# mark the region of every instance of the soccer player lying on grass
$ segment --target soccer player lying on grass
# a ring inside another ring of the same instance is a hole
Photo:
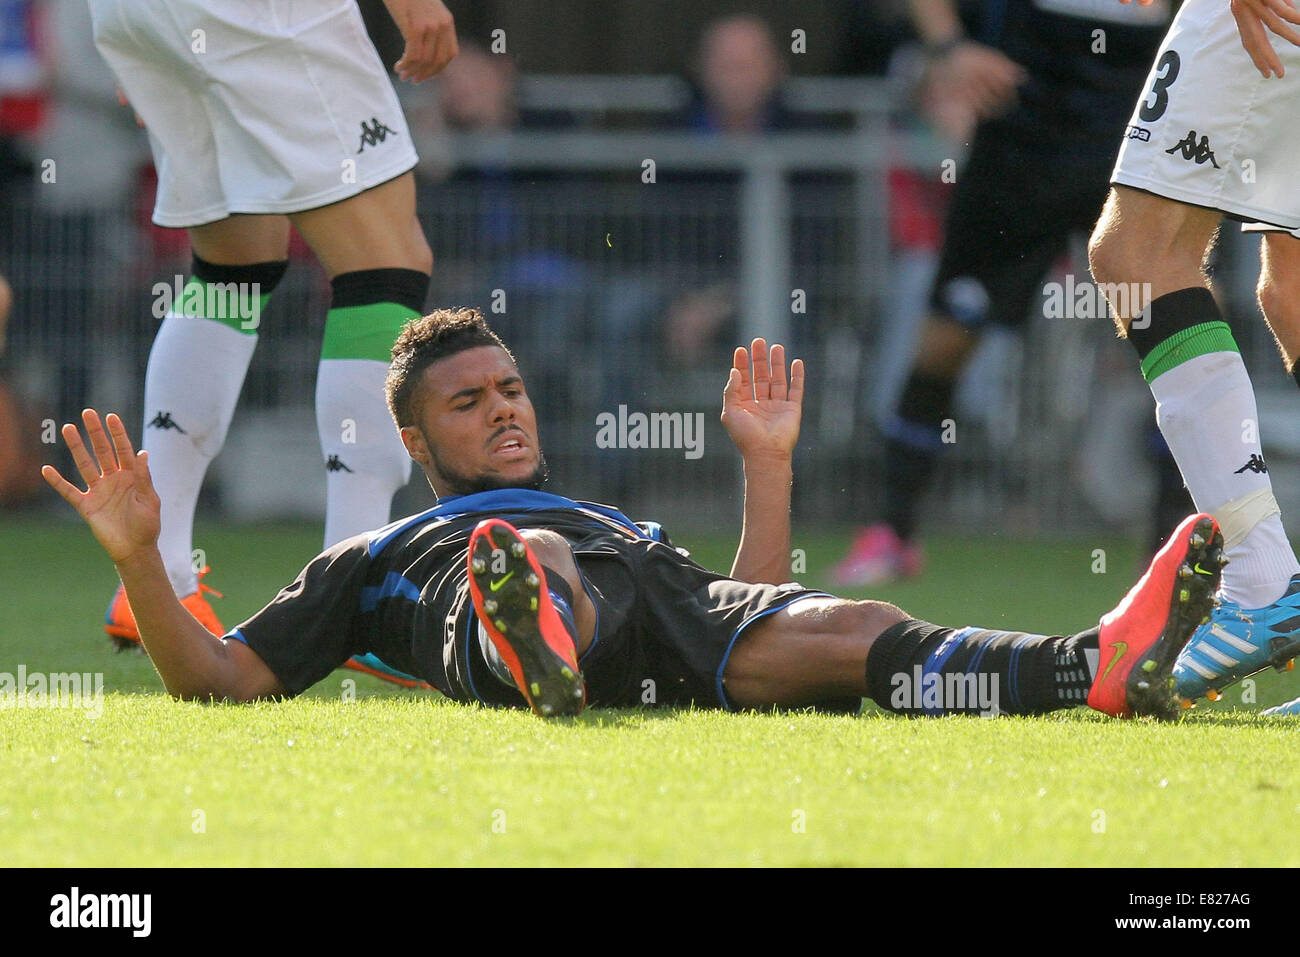
[[[890,711],[913,714],[1001,712],[1035,714],[1084,703],[1114,716],[1177,714],[1171,668],[1182,646],[1211,611],[1222,562],[1222,537],[1211,515],[1186,518],[1125,599],[1096,626],[1067,637],[929,625],[884,602],[842,600],[789,582],[791,459],[799,431],[805,378],[802,360],[786,368],[784,348],[755,339],[749,351],[738,347],[723,397],[722,421],[744,460],[745,494],[741,541],[729,576],[704,570],[671,545],[654,524],[636,524],[619,511],[539,491],[547,476],[534,411],[513,357],[476,310],[442,310],[407,324],[394,347],[387,398],[409,456],[421,465],[440,501],[433,509],[339,544],[316,558],[261,611],[222,638],[209,634],[175,597],[158,552],[159,506],[144,452],[136,454],[119,417],[83,413],[93,456],[71,423],[62,432],[87,489],[84,493],[47,465],[43,476],[80,513],[114,562],[137,615],[143,642],[169,692],[179,698],[244,700],[299,694],[355,654],[369,652],[459,701],[531,708],[540,715],[575,715],[587,704],[627,707],[648,703],[748,709],[809,706],[854,713],[866,695]]]

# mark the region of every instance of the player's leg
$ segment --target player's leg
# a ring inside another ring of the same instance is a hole
[[[541,565],[546,575],[550,596],[568,629],[572,633],[576,651],[580,655],[586,652],[594,640],[597,613],[569,544],[563,536],[547,529],[525,528],[517,532]]]
[[[833,580],[842,587],[860,587],[919,575],[925,560],[918,538],[919,508],[938,468],[944,444],[945,423],[951,421],[953,399],[960,376],[978,344],[984,314],[964,313],[960,321],[946,308],[934,308],[926,317],[922,326],[918,350],[893,414],[885,424],[884,457],[881,474],[882,501],[879,522],[863,529],[852,544],[848,554],[833,570]]]
[[[1209,628],[1200,630],[1184,655],[1198,666],[1178,674],[1180,692],[1193,696],[1284,654],[1288,643],[1300,651],[1300,630],[1282,634],[1254,634],[1246,623],[1258,611],[1286,602],[1300,566],[1286,538],[1261,452],[1253,390],[1229,330],[1222,321],[1199,267],[1218,212],[1291,230],[1300,228],[1300,197],[1295,190],[1300,158],[1294,147],[1300,128],[1292,88],[1261,76],[1241,54],[1239,32],[1231,9],[1213,0],[1185,0],[1167,34],[1130,121],[1111,179],[1117,186],[1093,237],[1092,259],[1099,281],[1151,283],[1149,312],[1128,331],[1158,405],[1160,425],[1198,508],[1214,512],[1223,529],[1231,562],[1224,576],[1223,599]],[[1277,50],[1288,72],[1300,68],[1300,48],[1285,43]],[[1293,610],[1284,610],[1278,623],[1296,617]]]
[[[1300,647],[1295,624],[1300,615],[1300,576],[1294,576],[1281,597],[1263,607],[1243,607],[1232,601],[1223,601],[1216,611],[1211,626],[1193,637],[1174,671],[1183,697],[1195,698],[1206,692],[1215,698],[1220,688],[1267,666],[1287,668]],[[1300,365],[1295,361],[1300,352],[1300,251],[1300,241],[1282,231],[1268,231],[1262,244],[1258,300],[1281,351],[1283,363],[1300,381]],[[1300,714],[1300,697],[1269,712],[1275,714]]]
[[[1016,328],[1024,319],[1045,272],[1064,248],[1080,193],[1088,194],[1087,183],[1098,180],[1100,173],[1069,177],[1078,183],[1067,190],[1054,182],[1049,190],[1045,177],[1026,177],[1024,170],[1055,170],[1059,166],[1047,157],[1008,147],[996,127],[981,127],[957,184],[945,224],[943,246],[917,353],[894,411],[883,424],[885,454],[881,470],[882,502],[879,522],[860,531],[845,558],[833,569],[833,578],[840,587],[860,587],[918,574],[924,561],[917,539],[919,508],[939,466],[944,447],[955,439],[953,399],[960,377],[976,347],[983,329],[992,321]],[[1096,186],[1091,203],[1099,203],[1101,188]],[[1036,208],[1035,216],[1024,215],[1026,204]]]
[[[865,694],[885,709],[904,714],[987,713],[1034,714],[1085,703],[1115,717],[1145,713],[1168,718],[1177,713],[1172,674],[1175,657],[1198,625],[1209,617],[1222,563],[1222,538],[1210,515],[1186,518],[1123,601],[1095,627],[1068,637],[972,628],[953,629],[909,619],[891,604],[804,597],[744,630],[725,664],[724,683],[729,701],[741,707],[801,706],[832,695]]]
[[[1275,337],[1287,371],[1294,375],[1300,385],[1300,238],[1288,233],[1275,231],[1263,234],[1261,249],[1261,270],[1257,290],[1259,305]]]
[[[1276,633],[1261,623],[1294,619],[1300,600],[1300,568],[1286,535],[1263,458],[1253,388],[1234,339],[1207,286],[1202,264],[1220,214],[1117,185],[1108,201],[1090,243],[1090,260],[1097,280],[1135,290],[1150,282],[1149,293],[1130,293],[1128,307],[1115,303],[1118,324],[1138,351],[1144,375],[1157,402],[1157,419],[1197,508],[1215,514],[1223,528],[1230,563],[1223,576],[1222,599],[1212,624],[1196,635],[1176,670],[1181,695],[1191,700],[1270,664],[1282,665],[1297,652],[1297,632]],[[1150,302],[1136,323],[1145,300]]]
[[[431,259],[416,219],[412,170],[418,161],[392,84],[370,41],[356,4],[243,5],[217,13],[203,0],[94,0],[96,42],[147,125],[159,170],[159,197],[154,219],[162,226],[189,226],[222,218],[232,212],[288,214],[329,271],[335,298],[325,329],[322,373],[318,381],[318,417],[330,467],[326,544],[386,522],[392,493],[409,476],[409,465],[384,408],[381,371],[402,321],[422,311]],[[220,56],[194,56],[191,35],[198,27]]]
[[[987,194],[998,185],[993,144],[987,136],[977,136],[945,217],[944,239],[915,356],[891,415],[882,423],[885,454],[881,477],[882,499],[876,522],[860,527],[844,557],[832,568],[832,580],[842,588],[862,587],[920,574],[925,559],[915,538],[918,504],[927,490],[942,447],[943,422],[948,418],[956,381],[978,341],[978,331],[987,319],[990,297],[979,267],[985,263],[980,245],[982,236],[997,232],[988,228],[995,207]]]
[[[566,539],[546,529],[518,529],[499,519],[487,519],[475,527],[468,546],[469,588],[478,622],[481,651],[490,671],[503,683],[516,687],[537,715],[549,717],[580,713],[586,699],[586,690],[578,660],[595,638],[596,613]]]
[[[408,173],[330,206],[291,215],[292,222],[320,260],[331,280],[333,299],[326,321],[316,391],[317,424],[327,473],[326,545],[387,523],[392,496],[409,478],[410,463],[385,406],[383,386],[395,339],[403,323],[423,313],[433,256],[416,217],[414,174]]]
[[[193,558],[193,521],[200,488],[210,462],[222,448],[258,337],[262,311],[287,268],[288,220],[274,215],[238,215],[188,230],[194,255],[192,269],[185,282],[161,282],[170,302],[151,348],[145,376],[143,446],[150,452],[151,469],[161,501],[161,528],[158,545],[172,586],[190,610],[215,634],[225,630],[203,595],[199,580],[200,568]],[[119,588],[111,602],[104,627],[119,644],[138,641],[138,632],[123,590]]]
[[[1284,531],[1262,454],[1253,388],[1234,339],[1208,289],[1202,263],[1220,214],[1116,185],[1091,239],[1090,259],[1097,281],[1139,289],[1148,282],[1150,291],[1130,298],[1150,300],[1146,313],[1134,324],[1140,305],[1117,309],[1117,323],[1138,351],[1144,374],[1156,400],[1159,425],[1179,465],[1197,508],[1215,514],[1223,526],[1231,564],[1224,574],[1224,597],[1250,609],[1263,606],[1279,597],[1300,569]]]

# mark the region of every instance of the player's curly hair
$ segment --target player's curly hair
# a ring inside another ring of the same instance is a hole
[[[472,307],[438,309],[423,317],[410,320],[402,329],[392,349],[392,358],[385,385],[388,408],[399,428],[416,425],[419,409],[418,388],[426,368],[434,362],[467,349],[483,346],[495,346],[503,349],[514,362],[514,356],[501,340],[488,326],[480,310]]]

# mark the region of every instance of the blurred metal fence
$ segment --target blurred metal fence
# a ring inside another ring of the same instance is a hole
[[[771,135],[751,140],[632,132],[529,133],[456,139],[452,178],[420,187],[420,213],[436,256],[430,306],[477,304],[516,351],[538,405],[555,491],[617,503],[637,515],[733,527],[740,513],[737,460],[717,417],[732,346],[758,333],[786,343],[809,363],[809,389],[797,470],[796,513],[807,522],[863,522],[875,514],[881,453],[874,422],[906,364],[932,263],[924,254],[891,246],[887,170],[900,164],[937,172],[939,157],[929,139],[890,125],[877,99],[846,132]],[[1132,522],[1147,509],[1151,491],[1141,463],[1151,402],[1126,348],[1115,343],[1107,321],[1037,318],[1021,340],[992,336],[965,387],[958,436],[931,502],[930,523],[1053,531]],[[188,270],[184,255],[130,209],[51,215],[34,198],[13,203],[0,219],[0,267],[14,286],[17,303],[2,369],[42,416],[65,420],[86,403],[120,410],[138,424],[144,368],[155,326],[150,288]],[[263,317],[261,341],[232,435],[259,416],[314,432],[309,412],[328,286],[318,266],[297,261]],[[1248,317],[1256,253],[1234,233],[1227,235],[1222,276],[1266,410],[1265,438],[1291,421],[1295,397],[1262,323]],[[704,418],[703,448],[601,448],[601,416],[623,423],[636,413],[680,413]],[[401,504],[412,508],[427,498],[416,479]],[[308,488],[298,495],[307,514],[321,507]],[[222,470],[215,469],[209,492],[220,502]],[[1282,498],[1296,490],[1283,462]]]

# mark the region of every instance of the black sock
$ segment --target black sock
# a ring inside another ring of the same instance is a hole
[[[381,303],[397,303],[419,314],[423,313],[430,280],[429,274],[414,270],[398,268],[381,268],[340,274],[331,281],[332,292],[331,309],[337,309]]]
[[[1064,639],[1054,652],[1054,684],[1058,700],[1065,706],[1084,704],[1095,678],[1095,671],[1099,657],[1099,627],[1094,627]],[[1088,650],[1096,653],[1089,657]]]
[[[881,707],[899,714],[920,715],[1005,713],[1010,714],[1037,714],[1084,703],[1093,680],[1093,668],[1085,651],[1098,649],[1099,633],[1097,628],[1067,637],[968,628],[952,629],[912,619],[891,627],[877,638],[868,656],[866,675],[869,696]]]
[[[910,539],[916,530],[918,506],[930,483],[942,445],[943,421],[949,417],[956,380],[914,370],[909,377],[899,401],[897,413],[886,428],[885,460],[882,477],[884,500],[881,518],[903,539]]]
[[[1176,335],[1194,327],[1208,323],[1223,323],[1223,316],[1211,292],[1206,288],[1198,286],[1179,290],[1159,296],[1149,304],[1144,317],[1146,321],[1139,325],[1137,319],[1128,331],[1128,339],[1138,353],[1140,359],[1145,360],[1152,351]]]
[[[275,289],[287,270],[289,263],[288,259],[244,265],[224,265],[211,263],[194,254],[192,258],[191,275],[205,283],[219,284],[232,283],[257,284],[261,295],[268,295]]]

